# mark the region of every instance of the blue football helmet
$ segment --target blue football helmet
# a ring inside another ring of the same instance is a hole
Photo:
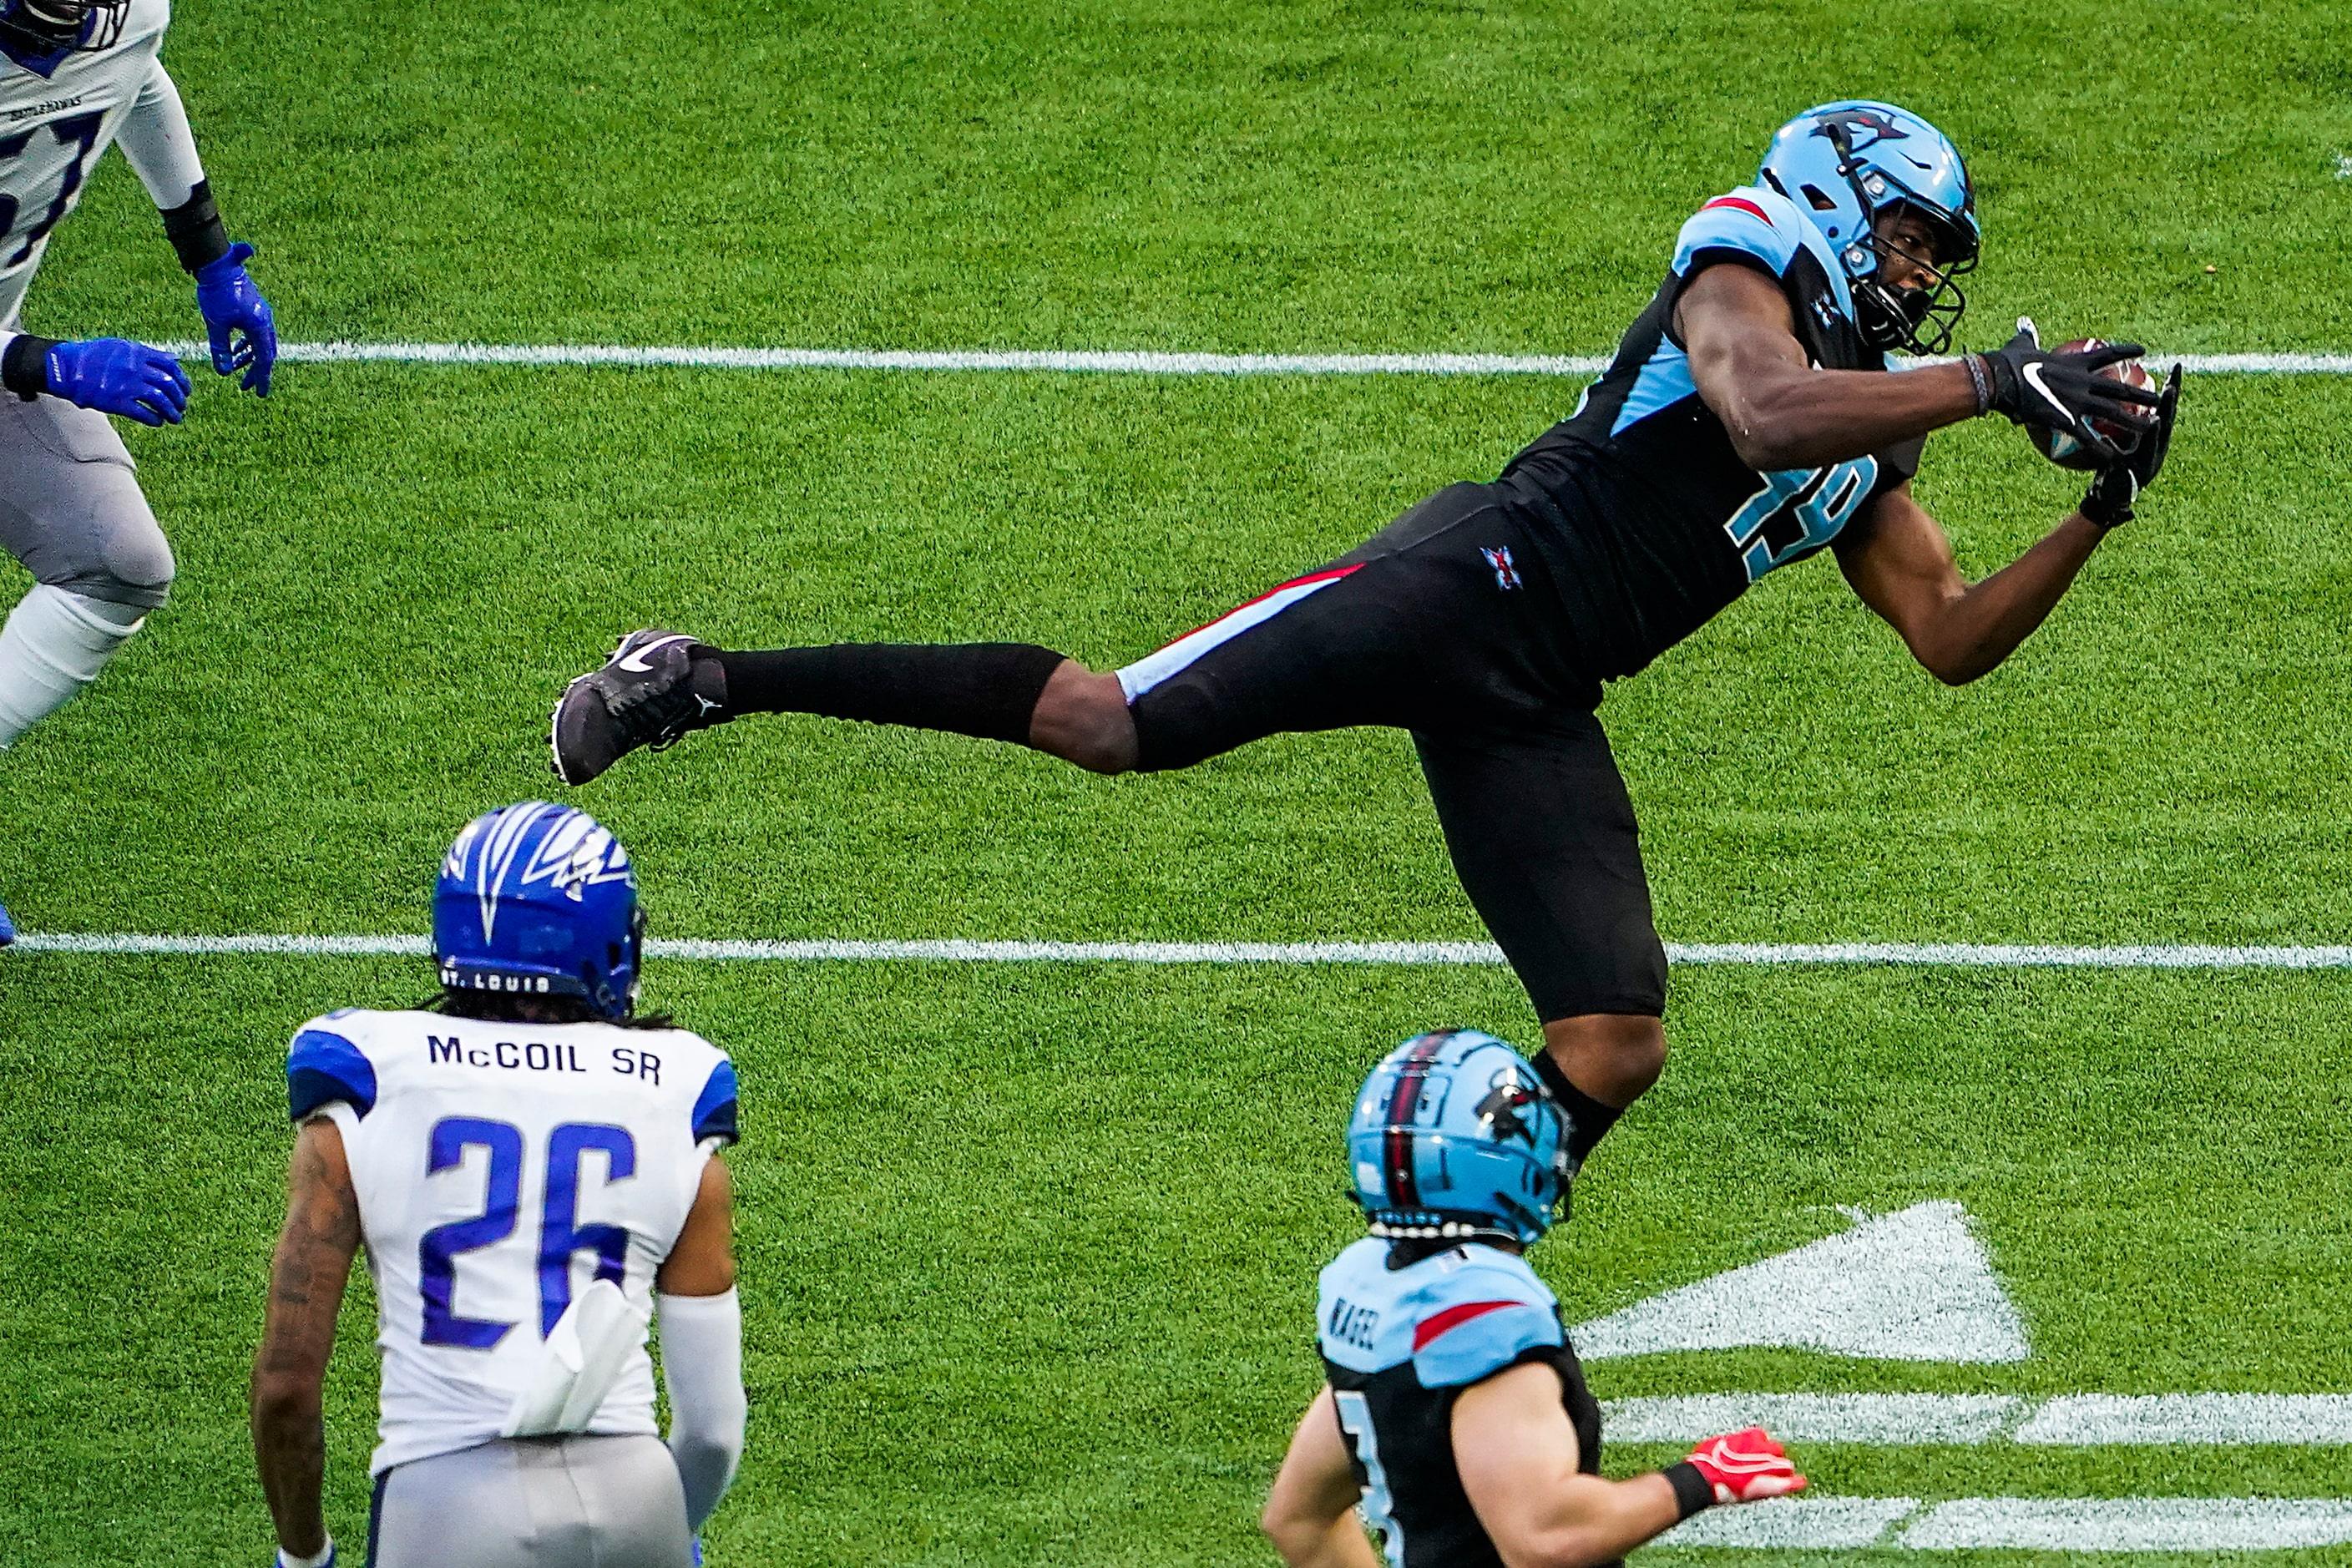
[[[578,809],[534,801],[487,812],[461,830],[442,863],[434,899],[435,952],[445,988],[523,995],[579,997],[604,1019],[624,1019],[633,1011],[640,980],[644,921],[629,857],[611,833]]]
[[[1405,1237],[1498,1237],[1525,1245],[1542,1237],[1568,1190],[1567,1121],[1526,1058],[1505,1042],[1479,1031],[1436,1031],[1405,1042],[1377,1065],[1360,1089],[1347,1137],[1354,1194],[1375,1235]]]
[[[1974,268],[1981,243],[1971,184],[1958,148],[1930,123],[1894,105],[1872,100],[1843,100],[1811,108],[1779,129],[1766,153],[1756,179],[1790,199],[1819,228],[1842,263],[1854,301],[1856,323],[1872,347],[1937,355],[1948,350],[1967,302],[1954,279]],[[1899,205],[1919,213],[1937,235],[1937,256],[1914,258],[1937,280],[1932,288],[1892,288],[1883,279],[1881,261],[1891,247],[1872,226],[1882,211]]]

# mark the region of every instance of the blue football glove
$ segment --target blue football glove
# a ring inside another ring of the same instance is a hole
[[[243,264],[256,253],[250,243],[236,242],[226,253],[195,272],[197,301],[207,328],[213,368],[223,376],[245,369],[241,386],[266,397],[278,349],[273,313]],[[232,333],[243,334],[233,342]]]
[[[175,357],[160,349],[124,339],[105,338],[56,343],[43,361],[47,392],[86,408],[129,417],[151,426],[182,422],[191,384]]]

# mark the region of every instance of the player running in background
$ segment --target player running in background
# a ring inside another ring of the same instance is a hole
[[[171,551],[139,488],[129,452],[104,416],[120,415],[152,426],[182,420],[191,384],[173,355],[118,337],[60,342],[20,331],[20,308],[52,231],[78,203],[99,156],[118,142],[162,213],[163,232],[194,280],[215,370],[266,395],[278,345],[271,312],[244,266],[253,247],[227,241],[177,89],[158,58],[169,16],[167,0],[0,0],[0,386],[14,395],[0,396],[0,543],[37,580],[0,627],[0,751],[83,689],[166,596],[175,569]],[[5,909],[0,909],[0,945],[14,939]]]
[[[1965,304],[1955,280],[1978,260],[1979,226],[1960,154],[1934,127],[1891,105],[1849,101],[1808,110],[1776,133],[1755,184],[1711,201],[1683,226],[1668,278],[1571,416],[1515,457],[1497,481],[1443,489],[1364,545],[1116,672],[1098,674],[1035,645],[842,646],[738,654],[660,630],[629,634],[606,666],[571,683],[552,716],[554,768],[568,784],[585,783],[628,752],[750,712],[794,711],[938,729],[1026,744],[1101,773],[1182,768],[1270,734],[1376,724],[1411,730],[1460,880],[1536,1005],[1547,1039],[1535,1066],[1568,1117],[1571,1168],[1664,1069],[1666,975],[1629,799],[1595,711],[1605,681],[1634,674],[1772,570],[1830,548],[1853,590],[1941,680],[1965,683],[1999,665],[2046,616],[2164,461],[2179,377],[2160,395],[2098,374],[2137,347],[2052,354],[2025,329],[2000,350],[1893,374],[1889,352],[1941,353]],[[2064,434],[2105,462],[2079,507],[2015,563],[1976,584],[1963,580],[1944,531],[1910,493],[1925,436],[1990,412]]]
[[[1708,1506],[1788,1495],[1807,1483],[1760,1428],[1707,1440],[1678,1465],[1614,1483],[1600,1479],[1601,1416],[1549,1292],[1521,1256],[1547,1229],[1570,1184],[1564,1120],[1518,1053],[1488,1035],[1450,1029],[1408,1040],[1374,1068],[1359,1093],[1347,1140],[1355,1194],[1371,1231],[1322,1270],[1317,1321],[1328,1382],[1300,1421],[1261,1519],[1290,1568],[1378,1568],[1363,1527],[1380,1534],[1390,1568],[1565,1568],[1609,1562]]]
[[[484,815],[460,833],[443,865],[435,896],[435,942],[444,991],[436,1011],[340,1011],[311,1021],[294,1037],[288,1062],[291,1114],[299,1128],[250,1404],[257,1464],[277,1531],[280,1568],[316,1568],[336,1555],[322,1516],[322,1384],[352,1259],[363,1244],[378,1300],[382,1404],[367,1552],[372,1568],[686,1568],[697,1531],[730,1485],[741,1450],[745,1416],[728,1172],[715,1152],[737,1137],[737,1080],[729,1058],[697,1036],[633,1015],[643,951],[634,872],[619,843],[584,814],[535,801]],[[657,1316],[672,1419],[668,1447],[658,1438],[646,1329]]]

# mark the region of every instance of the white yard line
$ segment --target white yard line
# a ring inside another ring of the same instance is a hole
[[[1725,1393],[1707,1394],[1625,1398],[1604,1402],[1604,1433],[1611,1442],[1685,1443],[1753,1425],[1764,1426],[1783,1440],[1892,1447],[1920,1445],[1975,1446],[2003,1439],[2040,1446],[2160,1445],[2172,1447],[2352,1446],[2352,1394],[2178,1394],[2134,1396],[2064,1395],[2040,1404],[2018,1395]]]
[[[740,371],[812,370],[1074,373],[1154,375],[1472,375],[1591,376],[1607,367],[1608,356],[1417,353],[1232,354],[1139,351],[916,350],[393,342],[289,342],[280,343],[279,358],[295,362],[713,369]],[[2352,354],[2285,353],[2185,355],[2179,359],[2192,374],[2352,374]],[[161,345],[184,359],[202,361],[208,356],[205,344],[182,341]],[[2150,363],[2173,363],[2171,357],[2152,353]]]
[[[2273,1395],[2237,1394],[2176,1394],[2141,1396],[2075,1395],[2052,1399],[2014,1432],[2015,1441],[2027,1444],[2074,1445],[2216,1445],[2266,1444],[2352,1445],[2352,1395]]]
[[[2081,1552],[2209,1552],[2310,1547],[2352,1542],[2352,1500],[2334,1499],[2138,1498],[2095,1500],[1985,1498],[1944,1501],[1901,1532],[1894,1544],[1926,1551],[2011,1548]]]
[[[13,947],[5,951],[40,952],[110,955],[211,955],[259,954],[290,956],[431,956],[432,945],[428,937],[410,936],[233,934],[206,936],[180,936],[131,933],[54,933],[21,932]]]
[[[1785,1442],[1848,1443],[1878,1447],[1983,1444],[2012,1426],[2031,1405],[2017,1395],[1727,1394],[1616,1399],[1603,1403],[1603,1434],[1608,1442],[1692,1443],[1714,1435],[1761,1425]]]
[[[1758,1549],[1862,1549],[1879,1546],[1931,1551],[2016,1548],[2074,1552],[2205,1552],[2288,1549],[2352,1542],[2352,1499],[2177,1498],[2063,1499],[1970,1498],[1927,1506],[1910,1498],[1808,1497],[1706,1510],[1663,1537],[1659,1545]]]
[[[1890,1527],[1916,1512],[1922,1504],[1909,1498],[1802,1497],[1706,1510],[1662,1537],[1658,1545],[1760,1549],[1860,1549],[1876,1545]]]
[[[1096,942],[962,940],[835,940],[743,941],[655,938],[648,944],[654,956],[712,962],[813,962],[1117,963],[1156,964],[1217,964],[1496,966],[1505,962],[1497,947],[1484,942]],[[2231,946],[2159,944],[2095,946],[1882,942],[1878,943],[1668,943],[1668,958],[1676,963],[1748,966],[1806,965],[1906,965],[1934,967],[2237,970],[2242,969],[2352,970],[2352,946]],[[28,931],[18,937],[18,951],[100,954],[359,956],[429,954],[428,939],[411,935],[190,935]]]
[[[711,369],[742,371],[810,370],[1072,373],[1158,375],[1500,375],[1591,376],[1607,367],[1608,356],[1536,356],[1482,354],[1230,354],[1141,351],[948,351],[667,346],[420,343],[284,342],[278,357],[296,362]],[[206,360],[209,352],[202,342],[176,342],[160,345],[184,360]]]

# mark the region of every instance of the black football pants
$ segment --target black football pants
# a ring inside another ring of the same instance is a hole
[[[1666,978],[1630,801],[1596,715],[1600,684],[1583,672],[1525,517],[1487,485],[1459,484],[1425,500],[1355,552],[1278,587],[1118,672],[1137,727],[1141,769],[1179,769],[1271,734],[1376,724],[1412,731],[1458,876],[1545,1022],[1591,1013],[1663,1015]]]

